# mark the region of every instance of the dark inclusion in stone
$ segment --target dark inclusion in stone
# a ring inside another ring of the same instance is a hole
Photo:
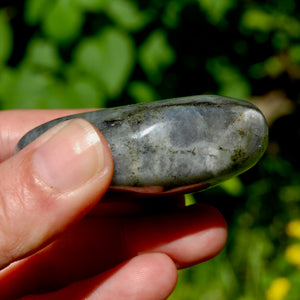
[[[147,193],[147,187],[162,187],[156,191],[162,192],[167,190],[183,192],[205,188],[219,183],[250,168],[258,161],[265,151],[267,144],[268,131],[265,119],[261,112],[252,104],[245,101],[217,96],[193,96],[154,102],[150,103],[126,106],[84,113],[60,118],[39,126],[28,133],[19,141],[16,151],[20,150],[44,132],[58,123],[73,118],[83,118],[89,121],[101,131],[110,145],[114,160],[115,167],[112,185],[115,189],[138,191]]]

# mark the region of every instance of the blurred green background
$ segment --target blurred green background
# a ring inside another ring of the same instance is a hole
[[[229,237],[225,250],[213,260],[180,272],[178,285],[170,299],[237,300],[296,300],[300,299],[300,181],[299,164],[300,36],[300,2],[295,0],[271,0],[267,1],[243,0],[139,0],[41,0],[9,1],[1,0],[0,5],[0,109],[29,108],[54,108],[107,107],[196,94],[217,94],[251,100],[260,107],[266,117],[270,127],[270,141],[268,149],[260,163],[248,172],[223,184],[217,188],[196,194],[186,196],[188,203],[201,202],[212,203],[220,209],[228,221]]]

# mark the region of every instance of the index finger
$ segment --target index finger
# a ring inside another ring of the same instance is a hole
[[[72,114],[88,111],[93,109],[66,109],[64,110],[14,110],[0,111],[0,162],[1,162],[12,156],[15,147],[19,139],[26,133],[30,130],[39,125],[53,119]]]

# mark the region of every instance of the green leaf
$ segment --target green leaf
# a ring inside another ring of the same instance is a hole
[[[278,51],[283,51],[288,47],[290,43],[290,39],[287,33],[283,31],[278,31],[273,35],[272,39],[272,43],[274,48]]]
[[[300,64],[300,43],[296,44],[295,44],[291,46],[288,52],[289,57],[297,64]]]
[[[298,38],[299,40],[300,36],[300,23],[299,18],[294,18],[289,15],[283,14],[276,14],[276,27],[278,30],[282,30],[287,33],[290,37],[297,39]]]
[[[109,27],[104,30],[97,36],[83,40],[79,45],[74,54],[75,61],[79,69],[95,78],[102,86],[110,97],[116,97],[121,93],[132,69],[134,62],[134,47],[132,41],[129,36],[119,29]]]
[[[43,90],[39,98],[34,93],[32,98],[36,100],[34,106],[40,109],[53,109],[74,108],[70,105],[69,101],[69,97],[67,87],[65,84],[60,81],[55,81],[55,82],[47,87],[47,93]]]
[[[108,15],[118,24],[125,29],[135,31],[137,31],[144,27],[149,20],[149,16],[139,11],[135,3],[129,0],[110,0],[106,9]]]
[[[276,25],[276,21],[272,15],[260,9],[252,8],[254,9],[250,9],[246,10],[241,20],[241,25],[248,29],[252,30],[256,30],[265,32],[269,32],[274,29],[275,25]]]
[[[74,77],[68,80],[57,80],[48,73],[34,71],[27,67],[24,67],[18,70],[3,69],[0,74],[0,96],[3,101],[1,105],[3,109],[11,109],[15,108],[22,109],[31,109],[35,108],[44,109],[71,108],[80,108],[84,107],[88,108],[103,107],[105,102],[105,96],[98,87],[91,79],[84,77]]]
[[[215,1],[207,0],[198,0],[199,4],[201,8],[206,14],[209,22],[213,24],[216,24],[220,22],[225,19],[226,13],[236,5],[236,0],[213,0]]]
[[[171,28],[175,28],[178,26],[180,18],[180,14],[183,6],[185,4],[176,0],[171,0],[173,1],[168,1],[166,4],[164,12],[162,16],[163,23],[168,27]]]
[[[175,62],[175,52],[168,43],[167,39],[166,34],[163,30],[156,30],[152,32],[141,47],[139,53],[139,58],[141,66],[151,81],[155,84],[159,83],[161,81],[164,70]]]
[[[148,83],[140,81],[134,81],[130,83],[130,85],[128,89],[129,95],[134,99],[136,103],[140,103],[151,102],[159,98],[153,87],[148,84]]]
[[[220,185],[221,188],[229,195],[234,197],[238,197],[242,195],[244,191],[244,187],[242,181],[238,178],[240,177],[234,177],[228,180],[227,180]]]
[[[299,185],[295,185],[285,186],[281,187],[279,191],[279,199],[283,202],[289,203],[294,202],[300,202],[300,185],[298,184]]]
[[[72,108],[83,108],[81,107],[90,108],[105,107],[105,103],[106,97],[96,84],[90,78],[86,77],[74,77],[70,82],[68,86],[68,100],[66,103],[67,107]]]
[[[280,57],[276,56],[272,56],[268,58],[263,62],[258,63],[252,66],[251,67],[249,71],[252,77],[255,78],[261,78],[267,76],[274,78],[278,77],[285,69],[285,67]]]
[[[5,12],[0,10],[0,64],[6,62],[7,60],[10,56],[13,44],[13,37],[12,30],[8,21],[7,16]]]
[[[248,82],[238,70],[235,66],[233,66],[228,63],[226,58],[221,57],[217,57],[207,61],[206,69],[211,73],[219,85],[219,93],[224,96],[227,96],[237,98],[242,98],[240,99],[247,98],[251,93],[251,88]]]
[[[272,77],[276,77],[280,75],[284,70],[285,67],[282,62],[279,56],[270,56],[264,63],[264,67],[266,74],[267,74]]]
[[[43,0],[27,0],[25,3],[24,16],[26,23],[30,25],[35,25],[39,23],[44,17],[51,8],[52,4],[53,6],[53,1]]]
[[[90,108],[99,107],[103,98],[95,87],[87,80],[79,80],[71,82],[58,81],[53,85],[49,88],[48,93],[44,95],[44,96],[40,102],[40,107],[45,108],[83,108],[81,107]]]
[[[1,108],[4,106],[6,101],[10,101],[9,96],[11,92],[14,88],[15,78],[16,75],[14,71],[10,68],[6,67],[2,67],[2,69],[0,65],[0,98],[2,103]]]
[[[73,41],[81,32],[81,28],[83,24],[84,20],[83,14],[76,6],[72,5],[70,1],[66,0],[58,0],[43,20],[42,28],[46,35],[53,39],[62,44],[67,44]]]
[[[55,44],[50,41],[39,39],[34,39],[30,41],[25,59],[26,63],[28,63],[33,66],[36,67],[44,69],[54,70],[58,69],[61,64],[61,60],[60,58]]]
[[[185,196],[184,194],[185,200],[185,206],[187,206],[192,205],[197,203],[195,198],[194,198],[193,194],[186,194]]]
[[[2,92],[3,106],[2,104],[3,109],[10,109],[17,108],[21,109],[26,108],[44,108],[43,104],[43,100],[45,96],[49,93],[49,90],[54,83],[54,79],[48,74],[35,72],[27,68],[26,68],[15,71],[7,72],[6,78],[6,82],[3,93]]]
[[[107,4],[111,0],[73,0],[73,2],[81,8],[86,11],[92,12],[96,12],[103,9]]]

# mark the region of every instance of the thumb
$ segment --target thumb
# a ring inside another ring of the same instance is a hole
[[[0,269],[12,262],[33,253],[52,240],[60,233],[87,213],[105,193],[110,183],[113,172],[113,162],[109,147],[102,135],[87,121],[80,119],[76,119],[61,123],[51,129],[14,156],[4,162],[0,166]]]

